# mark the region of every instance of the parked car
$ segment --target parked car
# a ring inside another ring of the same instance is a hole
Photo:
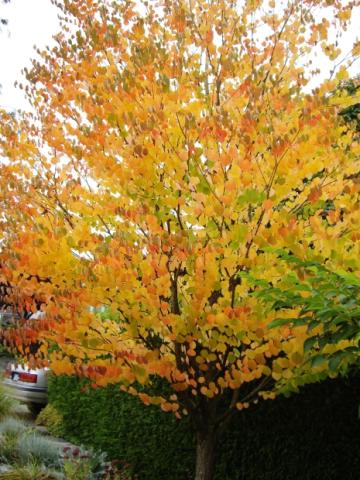
[[[10,396],[26,404],[33,413],[38,413],[47,402],[47,378],[49,369],[32,369],[25,364],[19,364],[16,360],[12,360],[7,363],[2,382],[5,391]],[[19,319],[18,315],[8,312],[0,312],[0,324],[2,328],[7,328],[12,326]],[[42,319],[45,313],[38,311],[31,315],[29,319],[32,320]],[[34,350],[34,354],[40,344],[35,343],[29,346]]]
[[[0,311],[0,327],[2,328],[6,328],[11,326],[15,324],[20,318],[20,316],[16,313],[9,311]]]
[[[5,370],[2,384],[6,393],[10,396],[26,404],[31,412],[38,413],[42,407],[46,405],[48,399],[47,388],[47,377],[50,369],[31,369],[25,365],[16,364],[15,362],[9,362]]]

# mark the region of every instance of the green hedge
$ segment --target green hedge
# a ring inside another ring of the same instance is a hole
[[[282,398],[260,404],[252,410],[244,411],[243,415],[239,415],[221,444],[222,455],[220,459],[218,480],[227,480],[360,480],[360,421],[358,416],[360,399],[360,377],[357,375],[348,379],[328,380],[320,384],[308,385],[300,393],[289,398]]]
[[[216,480],[336,480],[340,478],[351,480],[360,479],[360,422],[358,418],[358,411],[360,400],[360,378],[357,374],[350,379],[329,380],[323,383],[305,387],[301,393],[292,397],[265,402],[249,410],[239,413],[232,423],[228,432],[219,443]],[[155,407],[144,407],[138,400],[123,393],[115,386],[82,392],[84,381],[71,377],[53,377],[50,384],[50,400],[63,412],[67,439],[107,451],[111,457],[128,461],[139,475],[139,480],[185,480],[193,478],[194,454],[194,444],[188,421],[178,422],[169,414],[165,414]]]
[[[127,462],[134,467],[139,476],[140,480],[170,480],[169,471],[172,471],[172,480],[179,479],[184,480],[191,479],[194,461],[194,449],[188,421],[180,422],[172,415],[162,413],[158,407],[150,406],[144,406],[138,399],[120,391],[119,386],[111,385],[106,388],[90,389],[84,389],[87,381],[67,376],[51,376],[49,382],[49,399],[59,410],[63,414],[66,438],[73,442],[91,446],[107,452],[111,458]]]

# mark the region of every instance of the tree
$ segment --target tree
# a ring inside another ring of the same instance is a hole
[[[91,379],[94,387],[119,382],[126,391],[179,417],[190,414],[197,437],[196,480],[212,480],[216,443],[235,411],[245,409],[260,399],[274,398],[280,393],[327,373],[325,364],[310,367],[304,345],[309,335],[306,326],[266,328],[275,319],[295,311],[298,306],[279,311],[267,308],[257,297],[251,278],[261,277],[275,285],[289,270],[274,249],[286,249],[304,261],[328,262],[349,269],[359,252],[354,232],[359,224],[357,171],[359,149],[352,132],[338,117],[338,112],[357,101],[345,91],[329,95],[346,75],[346,66],[311,94],[303,91],[312,75],[311,60],[302,61],[318,44],[333,61],[341,54],[328,37],[329,29],[346,30],[354,4],[336,0],[292,1],[280,8],[274,2],[248,1],[239,4],[228,0],[212,3],[203,0],[148,2],[82,0],[77,2],[54,2],[63,12],[62,28],[55,47],[42,52],[42,61],[34,62],[25,87],[35,112],[16,120],[3,113],[1,140],[3,155],[10,159],[5,171],[14,180],[9,192],[2,184],[2,204],[4,232],[1,268],[3,280],[11,283],[13,300],[29,309],[35,298],[44,300],[47,318],[36,326],[43,343],[39,354],[49,361],[54,372],[84,375]],[[170,386],[159,395],[138,387],[150,384],[160,377]],[[106,307],[112,315],[98,316],[89,306]],[[22,332],[15,340],[20,349],[24,339]],[[323,10],[326,18],[316,21]],[[352,55],[360,53],[356,44]]]
[[[291,267],[289,272],[276,286],[261,279],[252,279],[257,298],[264,300],[269,303],[272,310],[289,309],[289,306],[298,306],[299,310],[292,312],[288,318],[277,318],[268,327],[283,325],[292,326],[307,325],[309,334],[317,326],[317,333],[310,336],[304,344],[304,349],[313,351],[309,360],[312,365],[326,362],[330,372],[342,373],[347,374],[349,365],[358,363],[360,351],[359,347],[360,333],[360,290],[359,273],[360,267],[357,259],[353,258],[351,264],[344,268],[332,270],[333,265],[325,259],[324,264],[317,261],[303,261],[293,255],[291,251],[277,251],[278,257]],[[344,121],[354,129],[355,139],[359,141],[360,121],[359,115],[360,109],[360,103],[355,103],[338,112]],[[354,95],[359,89],[359,78],[356,77],[341,84],[339,88],[347,90],[350,95]],[[323,216],[327,217],[334,206],[333,201],[326,206]],[[359,233],[355,227],[351,237],[354,242],[358,241]],[[358,180],[360,176],[360,171],[353,173],[353,178]]]

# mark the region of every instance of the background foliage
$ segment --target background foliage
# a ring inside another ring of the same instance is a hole
[[[165,415],[155,406],[145,407],[138,398],[132,397],[120,390],[118,385],[110,385],[106,387],[97,389],[87,389],[83,388],[89,383],[84,379],[65,375],[51,377],[49,383],[49,400],[58,408],[64,419],[64,427],[66,438],[74,442],[92,446],[105,451],[113,458],[128,462],[136,467],[136,471],[144,475],[145,480],[156,480],[167,479],[171,470],[173,479],[181,479],[192,478],[191,474],[194,461],[194,447],[189,428],[189,422],[184,419],[180,422],[170,415]]]
[[[279,252],[279,257],[291,266],[290,270],[274,288],[273,283],[258,279],[250,278],[254,286],[255,295],[269,304],[271,309],[278,312],[285,311],[289,313],[286,317],[280,315],[269,324],[268,328],[278,327],[286,325],[292,327],[307,326],[308,337],[304,343],[304,352],[313,351],[312,356],[307,360],[312,367],[326,364],[330,377],[339,372],[345,373],[349,364],[357,363],[359,356],[360,322],[360,281],[358,275],[341,270],[333,272],[317,262],[305,262],[298,259],[290,252]],[[298,306],[296,313],[290,310]]]
[[[358,479],[360,474],[360,456],[358,406],[360,395],[360,376],[356,372],[352,377],[333,380],[304,387],[300,394],[289,398],[282,397],[276,402],[265,402],[254,407],[244,414],[239,413],[218,447],[219,458],[216,475],[216,480],[277,480],[281,479],[308,480],[347,478],[347,480]],[[90,389],[85,393],[83,389],[85,381],[69,376],[53,376],[50,385],[50,399],[64,415],[64,426],[67,438],[105,450],[114,458],[129,462],[139,474],[139,480],[168,480],[171,471],[171,480],[183,480],[190,478],[194,462],[194,444],[185,419],[178,423],[171,415],[165,414],[152,406],[144,407],[138,400],[123,393],[115,385],[100,389]]]

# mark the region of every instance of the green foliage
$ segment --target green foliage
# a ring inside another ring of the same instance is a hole
[[[16,418],[9,417],[0,423],[0,456],[3,461],[9,463],[16,463],[21,466],[25,466],[34,461],[47,466],[60,466],[60,453],[58,445],[52,440],[34,432],[28,425]]]
[[[88,383],[84,380],[79,380],[75,377],[63,376],[51,376],[49,380],[49,399],[63,416],[67,439],[75,443],[93,447],[107,452],[110,458],[129,463],[139,475],[139,479],[154,480],[168,480],[170,470],[174,479],[191,479],[194,462],[194,443],[189,431],[189,423],[186,419],[180,422],[171,415],[162,413],[157,407],[152,406],[146,407],[138,400],[120,391],[119,386],[114,385],[101,389],[87,389]]]
[[[3,436],[9,435],[10,436],[17,436],[24,432],[28,429],[28,427],[24,422],[19,419],[11,417],[9,417],[5,419],[0,423],[0,435]]]
[[[1,462],[9,463],[13,461],[16,461],[16,449],[17,437],[14,435],[5,435],[0,437],[0,458]]]
[[[71,458],[67,457],[64,459],[63,468],[66,480],[88,480],[91,473],[91,464],[87,455],[84,460],[83,455],[78,454],[80,455],[74,456]]]
[[[11,471],[1,474],[0,475],[0,480],[63,480],[63,476],[58,472],[47,469],[46,467],[35,462],[32,462],[25,466],[18,466],[14,467]]]
[[[342,110],[340,113],[344,120],[346,122],[353,125],[356,132],[360,134],[360,102],[350,106]],[[347,91],[351,95],[355,95],[360,88],[360,76],[358,76],[344,83],[340,88]]]
[[[52,440],[36,433],[30,431],[19,436],[16,445],[16,456],[20,464],[25,465],[31,461],[34,460],[49,466],[56,467],[60,465],[60,455],[59,446]]]
[[[53,404],[47,404],[41,411],[37,417],[35,422],[37,426],[42,426],[46,427],[50,434],[57,437],[62,437],[64,433],[63,422],[63,418],[60,412],[56,408]]]
[[[117,480],[117,468],[113,466],[111,462],[108,461],[106,453],[94,450],[90,448],[85,449],[81,447],[65,447],[63,451],[62,460],[62,465],[66,480]]]
[[[12,412],[14,405],[15,402],[9,397],[5,394],[3,390],[0,385],[0,420],[1,420]]]
[[[300,313],[296,316],[275,319],[269,326],[270,328],[285,324],[289,324],[294,326],[307,325],[309,334],[317,327],[321,327],[321,332],[317,331],[304,342],[304,352],[312,351],[313,355],[310,360],[313,367],[327,361],[330,372],[344,372],[348,366],[358,360],[360,352],[359,344],[360,336],[360,280],[357,275],[346,272],[334,272],[315,262],[307,262],[299,260],[294,256],[279,251],[279,257],[292,266],[292,271],[283,277],[281,281],[275,286],[253,279],[253,282],[257,289],[255,295],[269,304],[275,310],[286,310],[290,307],[296,306],[300,307]]]
[[[355,480],[360,479],[360,453],[358,407],[360,395],[360,376],[357,374],[351,378],[340,378],[306,386],[298,394],[288,398],[278,398],[276,402],[267,402],[258,405],[236,418],[231,427],[231,431],[226,435],[221,443],[221,451],[216,480],[336,480],[340,479]]]
[[[0,479],[15,480],[131,480],[135,478],[125,464],[120,470],[117,465],[107,459],[107,454],[91,448],[74,447],[66,446],[61,451],[61,444],[37,432],[29,425],[16,418],[9,417],[0,422],[0,462],[12,465],[12,469],[3,476],[0,475]],[[37,421],[38,424],[50,421],[56,432],[61,429],[62,416],[53,406],[47,408]]]
[[[20,436],[26,432],[28,428],[21,420],[12,417],[8,417],[0,423],[0,459],[6,463],[18,460],[17,459],[17,442]]]
[[[304,387],[300,394],[289,398],[279,398],[277,402],[265,402],[237,415],[232,421],[229,430],[219,442],[216,480],[309,480],[346,478],[346,480],[357,480],[360,476],[360,453],[358,413],[358,406],[360,395],[360,374],[355,374],[351,379],[342,378]],[[137,399],[121,393],[116,386],[82,392],[85,382],[71,376],[51,377],[49,394],[51,399],[64,415],[64,424],[67,438],[107,451],[110,456],[130,463],[140,480],[168,480],[171,471],[171,480],[193,479],[194,445],[188,425],[177,422],[169,415],[150,407],[143,406]]]

